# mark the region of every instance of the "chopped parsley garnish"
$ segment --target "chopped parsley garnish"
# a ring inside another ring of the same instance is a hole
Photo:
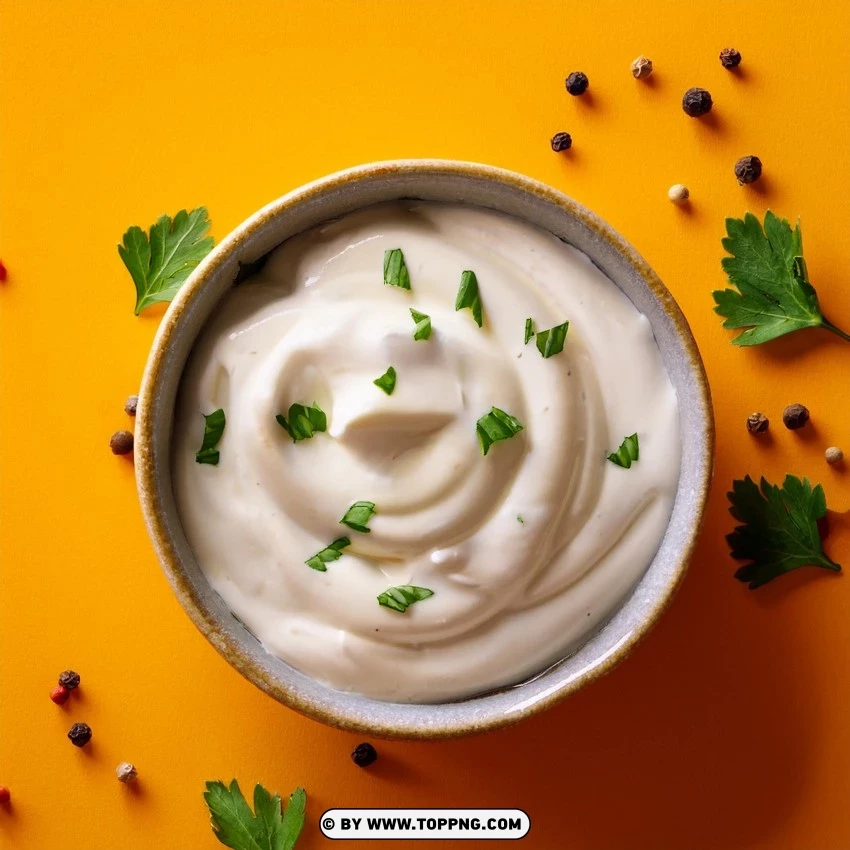
[[[803,250],[800,223],[792,230],[789,222],[767,210],[763,226],[751,212],[741,219],[730,218],[726,220],[727,237],[722,240],[723,247],[730,256],[723,258],[722,265],[733,287],[713,292],[717,313],[725,318],[723,327],[729,329],[746,329],[731,341],[738,346],[758,345],[797,330],[812,327],[822,327],[849,341],[850,336],[827,320],[822,314],[816,291],[809,281]]]
[[[206,208],[200,207],[188,212],[184,209],[177,213],[173,220],[167,215],[161,215],[149,230],[149,235],[140,227],[132,226],[124,233],[122,244],[118,246],[119,255],[132,277],[136,291],[135,315],[139,315],[143,309],[155,303],[171,301],[192,271],[213,248],[214,242],[213,237],[204,237],[211,226]]]
[[[511,438],[524,429],[518,420],[499,408],[492,407],[490,412],[478,420],[476,428],[483,455],[487,455],[491,445],[495,442]]]
[[[394,367],[390,366],[385,373],[373,381],[373,384],[382,389],[387,395],[391,395],[395,387],[397,374]]]
[[[563,351],[564,345],[566,339],[569,326],[568,321],[560,325],[541,331],[536,334],[536,344],[539,351],[545,360]]]
[[[426,588],[408,585],[403,585],[389,588],[377,597],[378,603],[383,606],[399,612],[404,613],[410,605],[434,595],[434,592]]]
[[[276,420],[287,432],[294,442],[308,439],[313,437],[315,432],[325,432],[327,427],[327,416],[315,402],[310,407],[297,403],[291,405],[288,412],[288,419],[281,414],[277,414]]]
[[[358,501],[351,505],[339,523],[345,525],[356,531],[363,533],[370,533],[370,529],[366,526],[370,519],[376,512],[375,504],[367,501]]]
[[[786,475],[782,486],[773,485],[761,478],[760,487],[748,476],[742,480],[734,480],[728,496],[732,516],[741,523],[726,538],[733,558],[750,561],[735,572],[735,577],[755,589],[783,574],[805,566],[815,566],[837,572],[842,568],[824,554],[818,524],[828,511],[822,485],[812,486],[808,480]]]
[[[207,782],[204,799],[209,809],[211,823],[214,834],[220,843],[234,850],[293,850],[304,825],[305,817],[306,794],[303,788],[297,788],[290,797],[285,811],[279,794],[271,795],[260,783],[255,786],[253,798],[254,808],[253,813],[234,778],[229,787],[219,781]]]
[[[477,278],[475,272],[470,270],[463,271],[459,288],[456,299],[455,307],[456,311],[466,308],[470,308],[474,319],[479,327],[483,326],[482,306],[479,291]]]
[[[327,569],[325,564],[338,560],[343,555],[342,550],[350,545],[351,541],[348,537],[341,537],[334,541],[328,546],[304,562],[314,570],[325,572]]]
[[[547,359],[563,351],[569,327],[569,321],[546,330],[535,332],[533,318],[526,318],[525,323],[524,344],[528,344],[531,338],[536,335],[536,345],[543,358]]]
[[[220,454],[216,447],[222,436],[225,428],[226,418],[223,409],[219,409],[208,415],[204,415],[205,425],[201,449],[196,454],[196,463],[215,465],[219,464]]]
[[[411,308],[410,312],[413,319],[416,324],[413,337],[417,341],[430,339],[432,329],[430,316]]]
[[[637,433],[632,435],[625,437],[617,451],[608,455],[607,459],[616,465],[625,468],[630,468],[633,462],[639,461],[639,442]]]
[[[398,287],[407,290],[411,289],[409,272],[407,268],[403,254],[401,249],[392,249],[386,250],[384,256],[384,284]]]
[[[517,520],[520,524],[524,524],[524,519],[522,515],[520,514],[517,515]]]

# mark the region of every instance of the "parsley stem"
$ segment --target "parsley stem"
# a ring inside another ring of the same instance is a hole
[[[822,327],[830,331],[846,341],[850,341],[850,334],[846,333],[833,324],[824,317],[822,324]]]

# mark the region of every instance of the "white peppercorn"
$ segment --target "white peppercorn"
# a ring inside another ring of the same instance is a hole
[[[689,189],[682,184],[674,184],[668,191],[668,197],[674,204],[681,204],[689,199]]]
[[[841,448],[833,446],[826,449],[825,454],[825,459],[828,464],[833,465],[840,463],[843,459],[843,452]]]
[[[650,76],[653,71],[653,62],[645,56],[641,55],[634,60],[631,65],[631,72],[636,79],[644,79]]]
[[[135,782],[138,776],[137,768],[133,764],[126,762],[121,762],[116,768],[116,777],[118,781],[126,784],[127,783]]]

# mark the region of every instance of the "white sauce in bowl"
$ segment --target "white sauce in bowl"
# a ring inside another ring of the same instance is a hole
[[[175,494],[186,536],[210,584],[271,653],[330,686],[384,700],[430,702],[451,700],[521,681],[570,653],[610,616],[646,570],[665,532],[676,492],[681,454],[676,397],[647,321],[622,292],[578,251],[517,218],[462,205],[399,203],[367,209],[294,237],[272,252],[262,270],[230,293],[197,340],[181,385],[172,446]],[[327,431],[295,443],[274,418],[295,403],[315,403],[327,414]],[[475,423],[495,405],[520,421],[525,429],[481,454]],[[206,414],[223,407],[227,419],[217,466],[196,463]],[[523,336],[527,316],[540,331],[570,320],[564,351],[546,359]],[[463,269],[476,271],[485,321],[479,329],[469,309],[454,311],[455,299]],[[425,587],[434,593],[401,613],[377,604],[377,595],[398,584]],[[400,247],[410,273],[411,291],[383,284],[384,251]],[[339,524],[344,513],[357,500],[377,505],[366,535]],[[638,432],[641,458],[627,470],[606,460],[627,435]],[[304,562],[343,535],[352,542],[322,573]],[[411,307],[432,317],[431,339],[414,341]],[[390,396],[372,383],[393,365],[397,386]]]

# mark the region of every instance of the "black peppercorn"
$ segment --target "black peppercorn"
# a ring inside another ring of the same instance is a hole
[[[566,132],[559,132],[554,135],[551,140],[551,146],[554,151],[559,152],[567,150],[571,147],[572,143],[571,135]]]
[[[110,448],[115,455],[126,455],[133,451],[134,445],[134,437],[131,432],[124,430],[119,430],[113,434],[110,440]]]
[[[685,113],[691,117],[699,117],[704,115],[711,111],[713,104],[712,98],[710,94],[707,90],[699,88],[690,88],[685,92],[682,102],[682,107]]]
[[[720,61],[724,68],[732,69],[741,64],[742,56],[740,52],[733,48],[724,48],[719,55]]]
[[[81,679],[79,674],[72,670],[66,670],[59,675],[58,683],[69,691],[74,690],[79,687]]]
[[[378,757],[377,750],[369,743],[365,742],[358,745],[352,752],[351,757],[355,764],[360,767],[367,767],[374,763]]]
[[[68,733],[68,737],[73,745],[77,747],[84,747],[89,743],[92,737],[92,729],[85,723],[75,723]]]
[[[783,422],[789,430],[796,430],[803,427],[809,420],[810,416],[809,411],[806,407],[800,404],[793,404],[786,407],[783,413]]]
[[[734,171],[740,185],[744,185],[752,183],[759,179],[762,174],[762,163],[758,156],[749,155],[741,158],[735,164]]]
[[[566,88],[569,93],[574,96],[579,96],[584,94],[588,88],[589,84],[589,80],[586,74],[580,71],[576,71],[569,74],[565,82]]]
[[[132,416],[136,416],[137,410],[138,399],[138,395],[132,395],[127,398],[124,406],[124,410],[127,415]]]
[[[750,434],[759,435],[766,433],[769,428],[769,419],[763,414],[759,412],[755,412],[750,415],[747,420],[747,429]]]

